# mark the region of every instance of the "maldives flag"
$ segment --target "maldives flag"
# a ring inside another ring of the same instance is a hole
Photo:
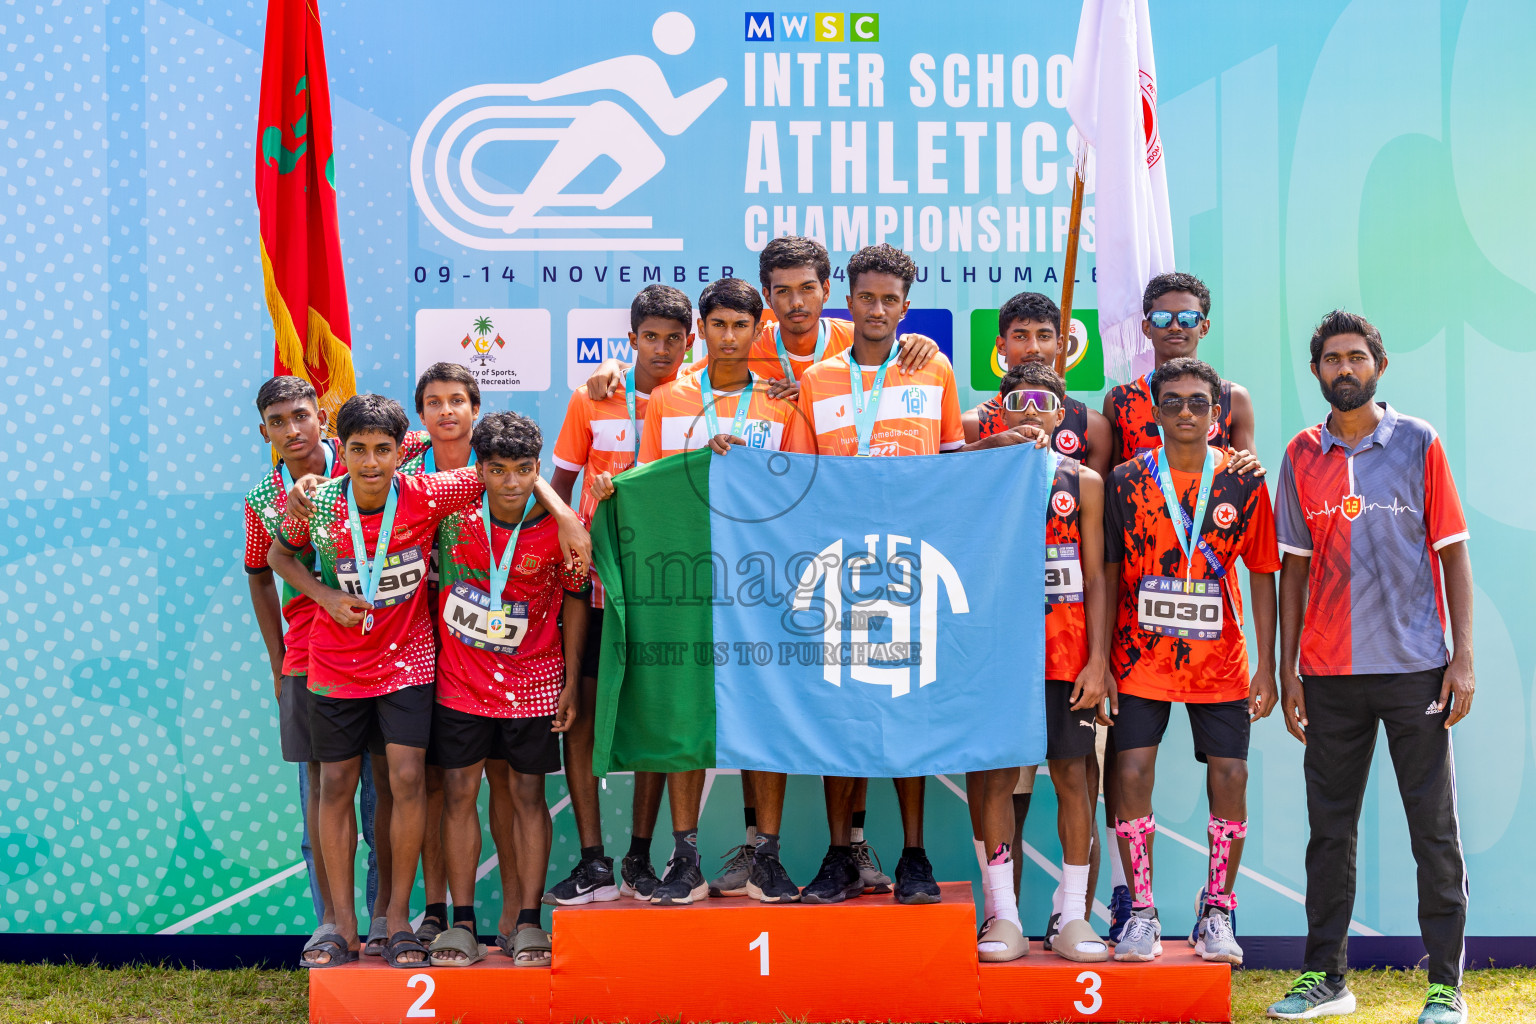
[[[1015,446],[981,452],[898,458],[827,458],[735,447],[724,457],[703,449],[662,459],[614,478],[615,494],[600,504],[592,526],[595,566],[606,587],[593,759],[595,771],[675,771],[720,767],[815,775],[905,777],[1036,764],[1044,759],[1044,594],[1045,516],[1055,458],[1047,451]]]
[[[266,299],[275,330],[275,373],[297,375],[314,383],[321,405],[332,416],[356,390],[334,180],[334,160],[328,84],[318,12],[309,0],[269,0],[260,94],[256,170],[256,192],[260,215],[260,240]]]

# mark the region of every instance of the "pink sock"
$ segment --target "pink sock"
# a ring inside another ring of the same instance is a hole
[[[1131,873],[1133,885],[1133,909],[1140,909],[1154,906],[1151,877],[1150,859],[1146,836],[1156,832],[1155,818],[1151,813],[1141,818],[1120,821],[1116,826],[1116,833],[1128,841],[1131,859]]]
[[[1231,911],[1238,905],[1235,893],[1225,892],[1232,840],[1246,837],[1247,821],[1232,821],[1211,815],[1208,826],[1211,842],[1209,877],[1206,899],[1207,904]]]

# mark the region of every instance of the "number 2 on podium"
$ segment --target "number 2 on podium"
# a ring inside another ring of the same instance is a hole
[[[423,988],[422,993],[409,1008],[405,1016],[409,1018],[436,1018],[436,1011],[425,1005],[435,992],[435,982],[429,974],[419,973],[411,976],[407,982],[407,989],[415,989],[419,981]]]
[[[770,975],[770,952],[769,935],[768,931],[762,931],[749,945],[749,950],[759,950],[759,970],[760,976],[766,977]]]

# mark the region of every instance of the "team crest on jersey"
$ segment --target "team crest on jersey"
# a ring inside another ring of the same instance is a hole
[[[1070,516],[1077,508],[1077,501],[1069,492],[1062,490],[1057,490],[1051,500],[1052,507],[1057,515],[1064,518]]]
[[[1081,441],[1078,435],[1072,430],[1063,428],[1057,431],[1054,439],[1057,450],[1066,455],[1073,455],[1081,448]]]
[[[539,558],[532,554],[524,554],[515,564],[516,569],[520,574],[530,575],[537,571],[540,566],[541,562]]]
[[[1213,522],[1220,528],[1229,528],[1238,518],[1238,513],[1235,507],[1230,503],[1223,502],[1214,509],[1212,515]]]
[[[1218,435],[1220,429],[1220,425],[1218,420],[1214,418],[1208,430],[1207,435],[1208,441],[1215,440]]]
[[[1363,510],[1362,498],[1358,495],[1350,494],[1342,498],[1340,510],[1342,515],[1349,521],[1353,521],[1360,515]]]

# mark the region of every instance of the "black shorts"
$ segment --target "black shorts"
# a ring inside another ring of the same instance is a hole
[[[486,759],[505,760],[513,771],[528,775],[551,774],[561,769],[559,735],[551,730],[553,716],[521,718],[503,718],[474,715],[439,704],[434,704],[430,745],[426,763],[446,769],[464,768]]]
[[[426,684],[406,688],[378,697],[350,698],[311,695],[311,740],[314,759],[324,763],[344,761],[360,756],[370,748],[370,738],[375,736],[384,742],[425,749],[430,739],[432,708],[435,702],[434,686]]]
[[[1247,698],[1215,703],[1186,703],[1197,761],[1204,763],[1211,757],[1247,760],[1251,728]],[[1119,698],[1119,713],[1114,716],[1114,725],[1110,732],[1115,749],[1122,751],[1159,745],[1168,725],[1172,703],[1122,693]]]
[[[589,607],[588,612],[586,633],[581,665],[581,676],[585,678],[598,678],[599,658],[602,640],[603,609]]]
[[[312,695],[307,688],[307,681],[305,675],[284,675],[281,680],[279,698],[280,738],[282,757],[285,762],[304,763],[314,760],[311,741],[310,722]]]
[[[1075,683],[1061,680],[1045,680],[1045,693],[1047,744],[1047,760],[1069,759],[1094,755],[1096,747],[1095,707],[1072,711],[1070,699]]]

